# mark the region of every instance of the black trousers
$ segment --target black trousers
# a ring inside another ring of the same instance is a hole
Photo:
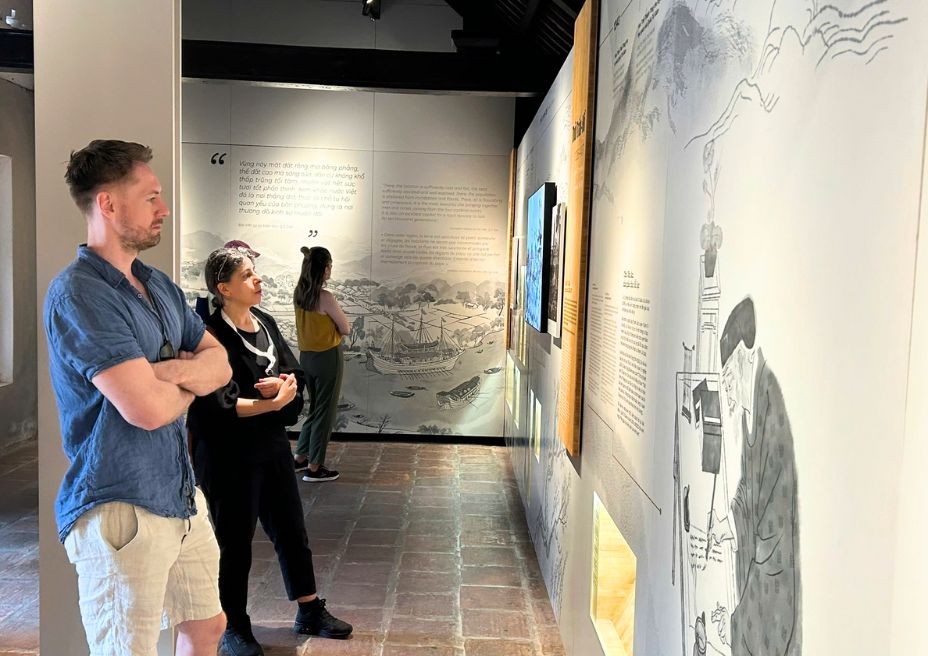
[[[289,599],[316,594],[315,576],[292,459],[289,450],[270,461],[259,463],[236,461],[226,458],[204,461],[198,458],[200,483],[206,496],[220,552],[219,583],[220,600],[230,626],[249,627],[247,611],[248,580],[252,559],[252,542],[258,518],[275,548]]]

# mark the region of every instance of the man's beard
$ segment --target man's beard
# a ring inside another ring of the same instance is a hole
[[[145,232],[140,228],[130,227],[127,220],[124,219],[119,222],[123,232],[119,236],[121,244],[125,250],[143,251],[153,247],[160,243],[161,237],[161,232]]]

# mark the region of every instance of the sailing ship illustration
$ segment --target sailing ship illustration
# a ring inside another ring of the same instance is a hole
[[[460,407],[470,402],[478,393],[480,386],[480,376],[475,376],[449,391],[436,392],[436,399],[440,409],[448,409]]]
[[[444,316],[441,320],[440,335],[438,339],[434,339],[424,321],[424,313],[420,310],[419,326],[413,342],[407,343],[397,339],[395,328],[395,318],[391,318],[391,329],[379,351],[368,349],[368,357],[374,369],[381,374],[395,374],[411,376],[424,376],[448,372],[453,368],[464,351],[444,331]]]

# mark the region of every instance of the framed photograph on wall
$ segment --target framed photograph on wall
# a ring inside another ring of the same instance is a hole
[[[509,350],[516,358],[521,358],[521,333],[522,335],[521,325],[524,323],[522,319],[522,313],[519,309],[509,310],[510,332],[510,337]]]
[[[520,263],[521,247],[522,237],[513,237],[511,243],[510,277],[509,300],[509,305],[510,309],[517,309],[519,300],[519,287],[518,289],[519,278],[518,274]]]
[[[521,308],[517,311],[523,320],[518,323],[519,338],[518,357],[521,363],[525,365],[527,361],[526,356],[527,350],[526,327],[527,323],[524,319],[525,315],[526,291],[526,279],[527,265],[520,266],[519,281],[520,297],[519,302]]]
[[[511,415],[514,415],[515,401],[515,364],[511,354],[507,351],[506,358],[506,364],[505,373],[506,377],[505,394],[506,405]]]
[[[533,390],[530,387],[528,395],[528,404],[527,413],[528,411],[527,434],[529,451],[533,453],[535,450],[535,432],[534,428],[535,424],[536,398]]]
[[[547,319],[547,332],[557,339],[561,334],[561,324],[563,305],[563,271],[565,256],[565,239],[567,219],[567,203],[559,203],[551,214],[550,243],[550,256]]]
[[[544,183],[528,200],[526,245],[527,264],[525,296],[526,300],[524,309],[526,322],[538,332],[545,332],[547,328],[547,308],[550,237],[549,231],[550,219],[556,196],[555,183]]]
[[[541,428],[542,424],[542,406],[540,401],[537,396],[534,399],[534,405],[532,429],[532,439],[534,447],[534,455],[537,462],[540,462],[541,454],[542,432]]]

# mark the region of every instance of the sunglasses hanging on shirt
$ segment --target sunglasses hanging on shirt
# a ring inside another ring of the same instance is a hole
[[[151,306],[158,320],[162,334],[163,342],[158,352],[158,361],[164,361],[171,360],[176,358],[176,352],[170,340],[167,335],[167,329],[164,321],[161,315],[160,305],[155,296],[148,291],[146,285],[146,290],[151,301]]]
[[[176,355],[174,348],[170,341],[165,337],[165,340],[160,349],[158,353],[158,361],[164,361],[168,360],[175,359]]]

